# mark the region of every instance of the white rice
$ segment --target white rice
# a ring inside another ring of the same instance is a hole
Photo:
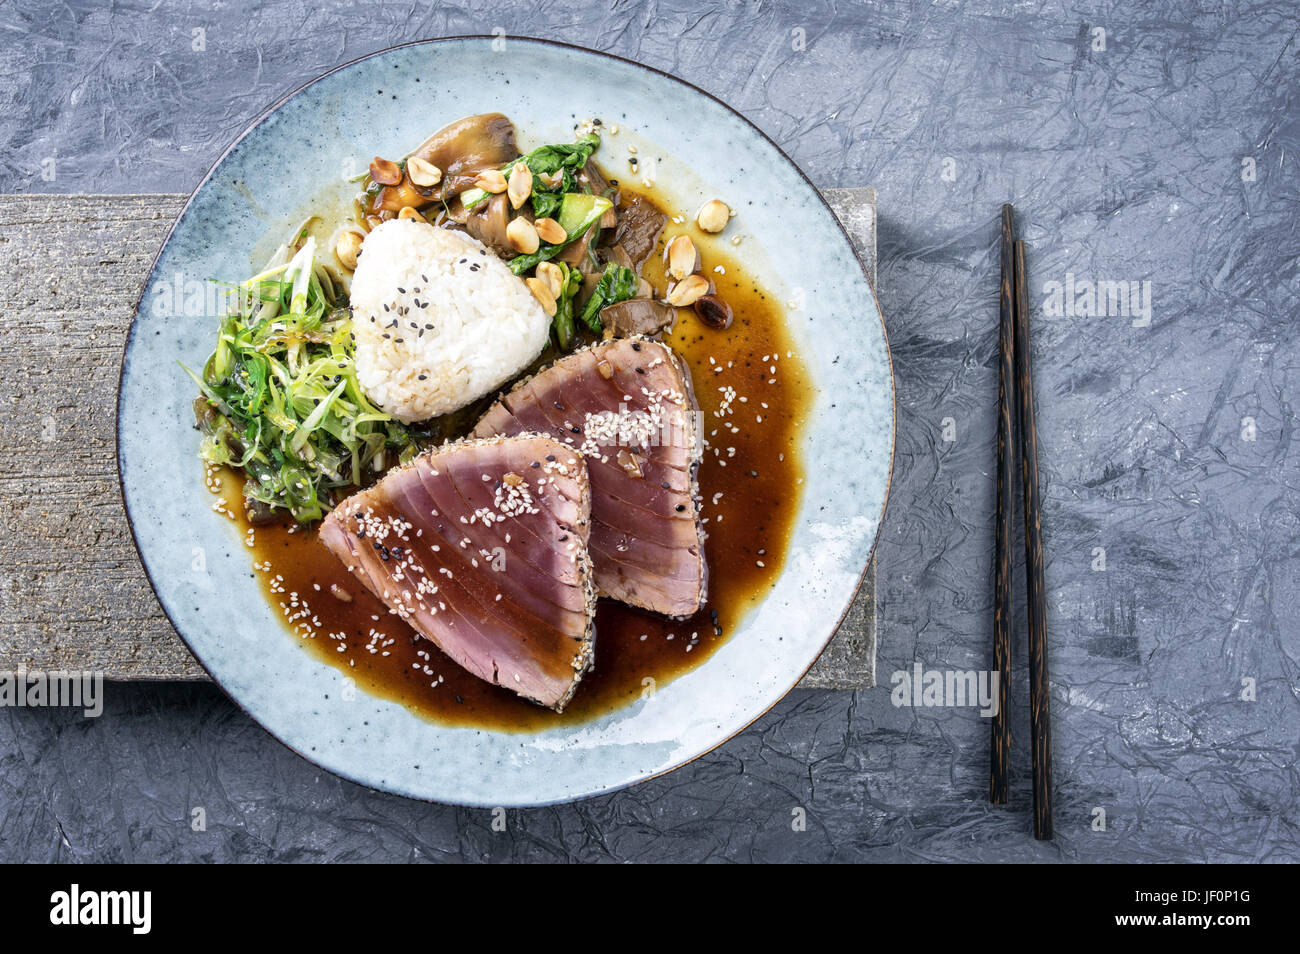
[[[489,393],[520,373],[535,359],[547,342],[551,320],[520,278],[473,237],[413,220],[392,220],[377,226],[365,239],[350,288],[358,379],[376,405],[409,424],[453,411]]]

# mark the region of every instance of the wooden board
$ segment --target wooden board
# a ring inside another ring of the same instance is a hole
[[[864,574],[861,587],[842,624],[829,645],[800,684],[800,688],[824,688],[845,689],[870,688],[875,685],[875,666],[877,639],[876,594],[876,562],[874,555]],[[877,287],[876,191],[872,188],[823,190],[823,194],[848,233],[858,256],[865,266],[873,287]]]
[[[93,670],[115,680],[190,680],[207,678],[161,611],[142,570],[127,526],[116,473],[115,430],[118,378],[125,336],[150,265],[186,197],[171,194],[99,196],[0,195],[0,305],[9,355],[0,384],[0,578],[0,669]],[[861,688],[875,684],[874,562],[843,628],[801,685],[806,687]],[[875,281],[875,190],[831,190],[826,194],[850,231]]]

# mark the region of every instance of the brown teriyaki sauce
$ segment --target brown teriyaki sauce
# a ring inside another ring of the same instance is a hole
[[[721,237],[706,236],[690,222],[668,224],[664,236],[689,233],[701,251],[704,271],[735,314],[731,328],[717,331],[703,324],[689,308],[681,309],[673,331],[663,339],[687,359],[700,409],[706,447],[699,480],[709,574],[708,604],[690,620],[668,620],[607,599],[600,600],[596,620],[595,664],[562,714],[545,709],[468,674],[390,612],[319,542],[316,529],[286,522],[252,527],[245,519],[241,496],[242,474],[214,471],[208,485],[223,498],[215,506],[238,524],[266,599],[309,653],[341,670],[363,691],[398,702],[423,717],[447,724],[521,732],[587,721],[629,703],[703,662],[727,639],[773,584],[784,564],[791,525],[802,494],[803,473],[798,437],[813,394],[812,383],[787,332],[785,310],[728,252],[728,240],[740,231],[735,220]],[[492,399],[486,399],[456,416],[434,422],[425,436],[435,442],[464,435]],[[662,241],[643,271],[659,294],[663,293]],[[332,586],[347,593],[350,603],[331,595]],[[555,360],[552,351],[538,365]]]

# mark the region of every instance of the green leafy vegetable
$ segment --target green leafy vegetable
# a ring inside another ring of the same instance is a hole
[[[576,326],[574,318],[574,300],[582,284],[583,278],[579,270],[562,263],[556,263],[562,274],[561,292],[557,298],[557,311],[552,323],[560,350],[567,350],[576,333]]]
[[[573,143],[544,145],[533,150],[518,160],[513,160],[499,168],[508,181],[516,162],[523,161],[534,175],[532,198],[534,214],[538,217],[554,216],[554,201],[560,196],[574,192],[576,188],[576,176],[601,143],[597,134],[590,134]],[[488,197],[489,193],[476,187],[460,193],[463,208],[469,209]],[[561,172],[561,178],[553,188],[546,187],[539,177],[550,177]]]
[[[542,262],[552,259],[566,246],[579,238],[601,218],[606,210],[612,207],[612,202],[607,198],[581,193],[569,193],[564,195],[561,203],[558,221],[566,233],[566,241],[557,245],[542,244],[536,252],[518,256],[510,261],[510,269],[517,275],[522,275]]]
[[[334,502],[333,491],[359,486],[368,475],[380,473],[391,463],[412,458],[419,448],[406,428],[370,403],[356,380],[350,313],[324,267],[316,259],[315,239],[309,237],[291,258],[283,245],[266,270],[233,288],[233,306],[222,319],[216,347],[199,376],[185,367],[207,401],[199,416],[204,436],[199,455],[210,463],[245,469],[244,496],[272,508],[286,509],[301,523],[317,521]]]
[[[575,240],[581,237],[589,227],[603,215],[606,210],[612,208],[612,201],[607,198],[584,193],[571,193],[564,195],[559,208],[558,223],[565,231],[570,240]]]
[[[575,175],[583,167],[600,144],[600,137],[594,133],[585,136],[573,143],[546,145],[536,148],[522,158],[534,176],[544,175],[549,176],[562,170],[566,173],[566,180],[569,175]],[[572,181],[565,181],[565,188],[558,191],[572,192]]]
[[[510,268],[517,275],[522,275],[529,271],[542,262],[552,259],[563,250],[564,244],[553,245],[542,243],[536,252],[518,256],[510,261]]]
[[[561,206],[564,195],[557,193],[534,190],[531,199],[535,218],[555,218]]]
[[[606,306],[635,297],[639,287],[639,278],[632,269],[610,262],[606,267],[581,315],[581,320],[594,332],[598,333],[603,329],[598,313]]]

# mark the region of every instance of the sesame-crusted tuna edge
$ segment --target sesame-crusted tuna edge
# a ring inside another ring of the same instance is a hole
[[[590,479],[584,456],[577,449],[558,441],[550,435],[537,432],[522,432],[518,434],[451,440],[423,451],[404,464],[388,470],[379,481],[339,502],[324,519],[344,523],[349,515],[343,509],[348,502],[377,488],[391,476],[413,467],[418,459],[435,457],[443,453],[463,448],[492,446],[530,439],[540,439],[559,448],[575,457],[582,465],[579,500],[575,502],[579,511],[578,527],[570,529],[580,535],[581,546],[577,554],[576,564],[584,599],[585,627],[576,653],[571,661],[574,677],[565,695],[550,707],[524,696],[519,697],[559,713],[572,700],[583,677],[595,666],[595,616],[599,597],[594,580],[594,569],[588,546],[591,516],[591,494]],[[421,638],[430,639],[421,632]]]
[[[554,361],[540,368],[533,374],[518,380],[486,409],[475,424],[474,429],[490,414],[504,404],[504,398],[523,388],[537,377],[576,355],[623,341],[632,341],[659,347],[679,373],[686,387],[684,397],[687,401],[688,443],[691,448],[691,457],[688,469],[689,491],[695,507],[695,524],[701,569],[699,590],[695,611],[681,615],[658,614],[668,619],[679,620],[689,619],[706,604],[708,588],[708,562],[705,553],[705,544],[708,535],[702,520],[702,499],[699,488],[698,473],[704,455],[702,430],[698,427],[699,404],[694,391],[692,375],[684,359],[667,343],[645,335],[632,335],[623,338],[607,339],[591,343],[559,357]],[[569,449],[585,457],[578,448],[569,445]]]
[[[689,442],[691,449],[691,461],[688,469],[690,494],[695,507],[694,523],[696,528],[701,570],[699,591],[696,608],[693,613],[680,616],[667,617],[673,619],[687,619],[703,608],[707,599],[709,569],[705,549],[707,534],[702,519],[702,498],[699,487],[698,474],[704,456],[703,437],[698,421],[699,407],[695,394],[691,374],[682,357],[668,345],[657,342],[662,345],[679,371],[686,387],[686,396],[689,402],[689,412],[685,416],[689,421]]]

